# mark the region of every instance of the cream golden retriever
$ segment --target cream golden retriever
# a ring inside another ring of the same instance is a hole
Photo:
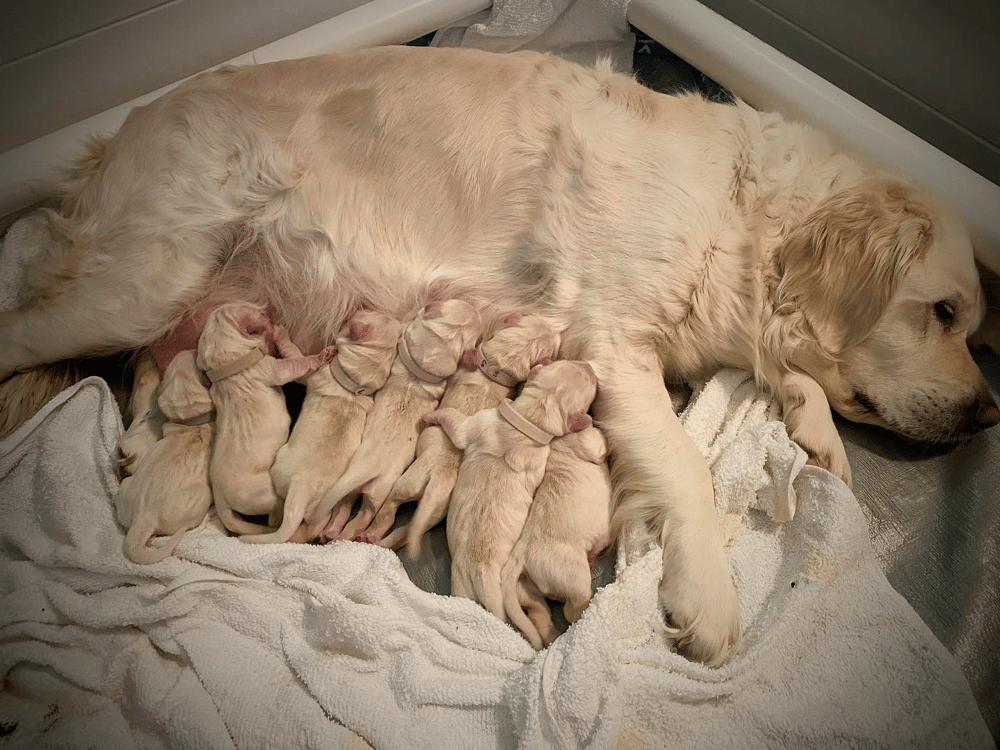
[[[0,375],[73,356],[144,347],[172,329],[187,311],[231,288],[267,307],[304,350],[317,351],[359,307],[377,307],[405,320],[424,304],[426,290],[478,299],[487,318],[517,310],[545,315],[563,334],[563,357],[593,361],[602,385],[594,409],[610,445],[616,506],[613,529],[636,523],[663,546],[664,573],[659,595],[689,657],[718,665],[740,634],[739,607],[717,523],[710,470],[674,415],[664,381],[681,382],[729,365],[747,369],[782,402],[789,432],[817,463],[847,480],[850,471],[830,410],[923,440],[951,441],[998,422],[1000,414],[965,345],[985,307],[968,235],[951,211],[914,185],[841,153],[817,132],[745,106],[711,103],[695,95],[662,96],[601,65],[591,69],[536,53],[497,55],[470,50],[383,48],[210,72],[133,111],[115,137],[93,142],[68,180],[62,209],[51,216],[64,247],[34,270],[34,303],[0,316]],[[6,409],[18,402],[18,382],[38,383],[37,373],[27,373],[5,385]]]

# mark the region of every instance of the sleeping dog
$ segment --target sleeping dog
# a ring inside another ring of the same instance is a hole
[[[75,356],[147,347],[225,289],[270,309],[303,351],[315,351],[331,340],[352,311],[366,306],[409,320],[425,301],[428,287],[482,301],[487,319],[512,309],[542,314],[563,334],[562,356],[594,362],[602,385],[593,409],[609,442],[616,509],[611,532],[629,527],[663,548],[664,574],[658,596],[690,657],[718,666],[740,634],[739,607],[716,518],[710,469],[674,414],[664,382],[686,382],[727,366],[747,369],[781,403],[789,433],[817,464],[849,480],[849,466],[830,411],[931,442],[961,439],[1000,421],[1000,413],[965,343],[983,318],[983,297],[968,235],[954,212],[914,184],[841,152],[818,132],[748,106],[654,93],[604,64],[589,69],[550,55],[448,49],[376,48],[205,73],[133,112],[113,139],[92,141],[67,179],[61,209],[49,213],[61,247],[33,268],[28,306],[0,314],[0,376]],[[43,381],[37,372],[11,377],[0,390],[0,411],[17,412]]]

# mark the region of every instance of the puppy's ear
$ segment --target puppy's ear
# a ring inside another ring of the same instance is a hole
[[[359,343],[367,341],[371,337],[372,329],[371,325],[352,320],[349,324],[348,338],[353,342]]]
[[[532,363],[532,370],[536,367],[542,367],[553,363],[554,359],[550,356],[545,355],[547,356],[543,356],[536,361]]]
[[[526,382],[530,382],[538,373],[545,364],[536,364],[530,368],[529,372],[525,381]]]
[[[209,392],[202,382],[200,370],[196,367],[195,354],[193,350],[179,353],[166,368],[158,397],[158,405],[163,414],[171,421],[185,420],[211,411],[212,403]]]
[[[877,323],[902,279],[914,262],[923,257],[932,241],[932,223],[927,207],[914,196],[911,187],[880,180],[834,194],[826,199],[774,250],[770,290],[775,310],[784,313],[802,313],[824,349],[837,353],[863,340]]]
[[[518,325],[524,316],[519,313],[512,313],[504,317],[502,323],[502,327],[512,327]]]
[[[593,421],[589,414],[582,412],[576,412],[569,415],[567,419],[567,427],[570,432],[579,432],[593,425]]]
[[[442,302],[433,302],[426,304],[423,310],[423,317],[427,319],[434,319],[439,318],[443,315]]]
[[[473,371],[477,369],[479,365],[479,356],[477,350],[474,348],[469,348],[464,351],[461,358],[461,362],[468,370]]]
[[[249,310],[238,318],[238,329],[242,335],[248,338],[255,338],[263,336],[269,333],[273,327],[271,321],[261,312],[254,310]]]

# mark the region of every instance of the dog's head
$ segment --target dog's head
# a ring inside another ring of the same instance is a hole
[[[894,180],[874,179],[826,197],[773,252],[769,291],[775,315],[764,328],[763,347],[777,353],[782,365],[803,370],[821,384],[833,408],[850,420],[877,424],[922,441],[947,441],[969,435],[1000,422],[1000,413],[965,342],[983,318],[984,303],[970,241],[957,216],[914,188]]]
[[[344,371],[359,384],[378,390],[384,386],[389,375],[401,329],[400,322],[386,313],[370,310],[360,310],[355,312],[337,334],[338,358]]]
[[[406,339],[410,352],[420,367],[428,372],[445,378],[455,372],[463,352],[474,344],[482,330],[481,316],[473,306],[460,299],[450,299],[442,302],[433,302],[425,306],[414,320],[405,327],[403,335]]]
[[[243,302],[231,302],[219,306],[209,316],[199,340],[198,349],[198,366],[205,371],[225,364],[255,348],[259,348],[265,353],[271,353],[273,346],[272,337],[274,326],[262,308]]]
[[[525,380],[531,368],[546,359],[551,360],[558,356],[561,336],[544,318],[538,316],[512,314],[502,319],[481,345],[482,352],[490,362],[502,368],[521,381]]]
[[[531,369],[519,398],[536,399],[543,409],[545,417],[539,426],[556,435],[578,432],[592,425],[592,419],[587,413],[597,393],[598,379],[592,366],[587,362],[567,360],[538,365]]]
[[[196,364],[196,354],[194,350],[186,350],[177,354],[166,368],[160,387],[158,398],[158,406],[165,417],[173,423],[193,418],[209,412],[212,408],[212,402],[208,390],[202,382],[201,373]]]

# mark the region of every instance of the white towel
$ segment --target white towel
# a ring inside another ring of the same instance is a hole
[[[744,617],[744,637],[731,662],[718,671],[688,662],[673,651],[656,603],[660,550],[620,555],[617,580],[599,591],[586,614],[548,649],[536,655],[516,633],[471,602],[422,592],[409,581],[394,553],[363,544],[249,546],[224,535],[215,520],[182,538],[176,556],[153,566],[132,565],[122,554],[123,532],[115,522],[112,500],[117,485],[111,460],[122,425],[105,383],[92,377],[65,392],[0,445],[0,593],[0,666],[7,678],[0,699],[0,730],[9,746],[188,747],[348,747],[360,737],[377,748],[684,747],[992,747],[992,741],[956,663],[879,571],[856,500],[838,480],[815,468],[795,472],[797,454],[744,374],[726,371],[696,391],[682,419],[713,465],[721,510],[732,515],[730,556]],[[786,491],[794,485],[797,503],[794,521],[780,525],[752,506],[790,506]]]
[[[520,50],[532,50],[552,53],[581,64],[592,65],[599,59],[610,58],[615,69],[624,72],[631,72],[635,38],[626,19],[627,0],[495,0],[490,11],[479,13],[439,30],[432,41],[433,45],[471,47],[496,52],[510,52]]]

